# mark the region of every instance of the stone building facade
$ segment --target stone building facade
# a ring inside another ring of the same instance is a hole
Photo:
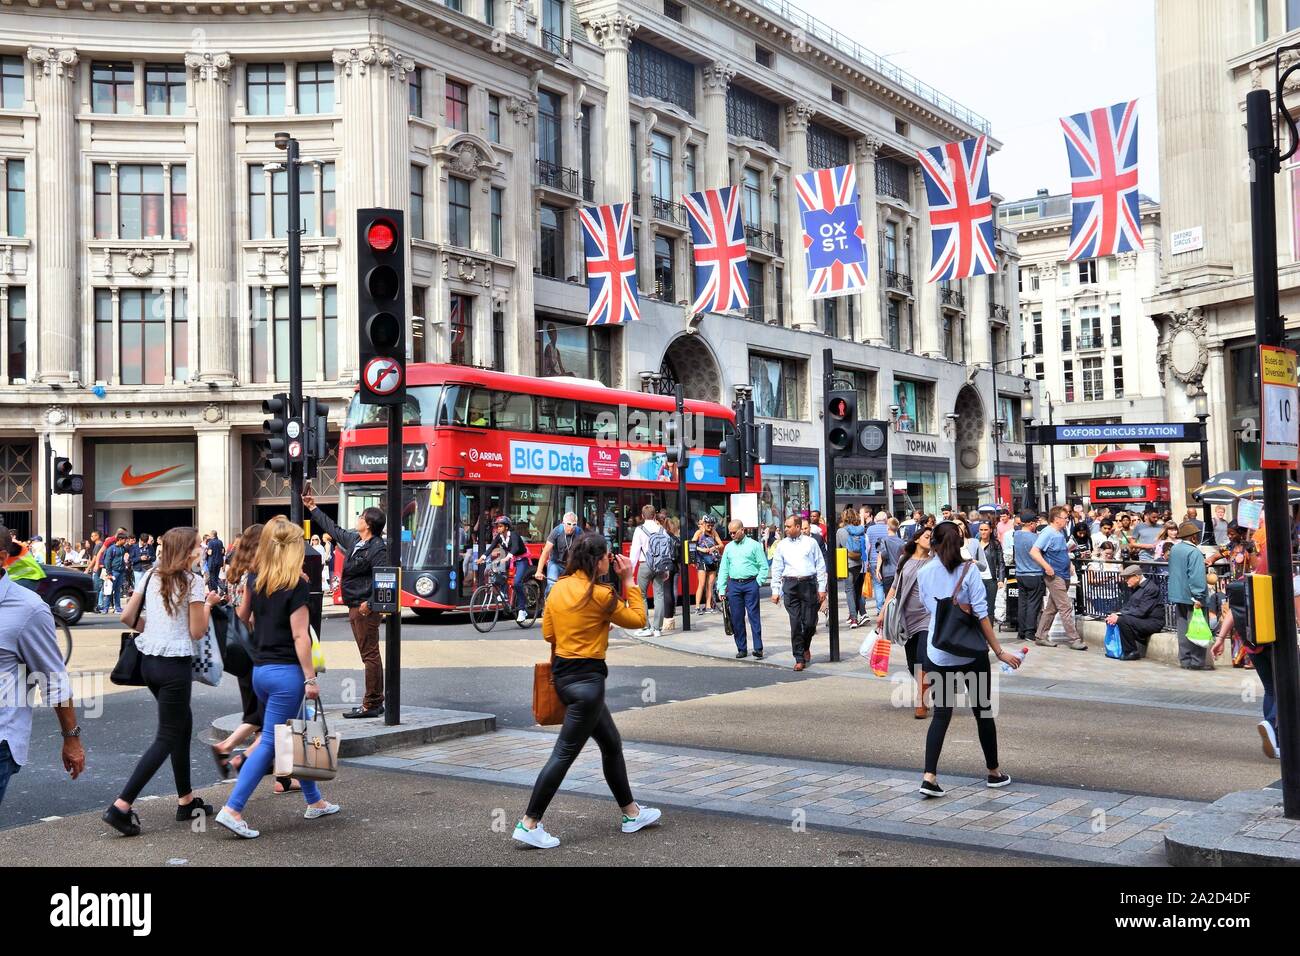
[[[992,355],[1020,354],[1015,234],[999,230],[999,274],[942,288],[922,280],[930,237],[915,149],[990,131],[986,121],[782,2],[723,0],[642,3],[559,0],[335,0],[331,2],[66,4],[34,0],[0,18],[0,514],[22,532],[39,528],[45,442],[87,476],[87,495],[55,499],[54,532],[78,535],[120,524],[146,531],[185,521],[224,533],[283,509],[288,489],[262,466],[260,402],[288,381],[287,178],[273,137],[284,130],[300,141],[305,391],[331,402],[331,425],[341,428],[357,374],[355,258],[350,247],[358,207],[395,206],[407,214],[411,359],[483,366],[536,375],[571,373],[633,390],[681,380],[691,396],[730,403],[738,386],[752,386],[762,415],[776,424],[778,455],[768,470],[776,507],[819,503],[821,350],[834,348],[836,378],[858,389],[868,413],[896,420],[891,463],[861,462],[845,470],[844,501],[884,503],[886,480],[908,481],[918,507],[987,499],[994,473]],[[816,303],[803,294],[793,176],[812,167],[854,163],[871,256],[866,294]],[[688,319],[692,269],[682,192],[734,183],[743,189],[751,272],[749,314]],[[627,328],[589,329],[577,210],[587,202],[635,201],[643,321]],[[1029,384],[1001,370],[998,383],[1011,419],[1032,413]],[[1012,425],[999,443],[1006,477],[1021,478],[1024,453]],[[337,502],[331,461],[316,488],[323,501]]]

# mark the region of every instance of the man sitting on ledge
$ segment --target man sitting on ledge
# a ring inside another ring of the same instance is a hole
[[[1144,576],[1140,567],[1134,563],[1123,568],[1122,577],[1129,591],[1127,599],[1118,612],[1111,614],[1105,618],[1107,625],[1118,624],[1123,652],[1120,660],[1133,661],[1145,657],[1150,636],[1162,630],[1165,622],[1165,601],[1156,582]]]

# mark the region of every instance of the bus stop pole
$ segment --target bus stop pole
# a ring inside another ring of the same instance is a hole
[[[402,445],[403,433],[402,425],[404,406],[391,404],[387,408],[388,427],[387,492],[387,509],[386,524],[389,566],[399,568],[397,610],[387,616],[385,635],[385,705],[384,721],[387,726],[394,726],[400,724],[401,612],[401,569],[403,497],[402,481],[403,451]]]
[[[1300,820],[1300,710],[1298,706],[1298,678],[1297,641],[1290,552],[1291,534],[1287,486],[1289,472],[1275,468],[1263,469],[1263,492],[1268,570],[1273,582],[1275,642],[1272,651],[1280,755],[1284,816]],[[1284,322],[1278,311],[1278,294],[1275,178],[1281,161],[1274,141],[1273,110],[1270,91],[1263,89],[1250,91],[1246,98],[1248,152],[1251,172],[1250,197],[1255,320],[1257,345],[1283,346]],[[1286,110],[1281,95],[1283,76],[1278,77],[1278,110]]]
[[[679,382],[675,387],[675,413],[677,417],[677,439],[679,450],[676,473],[677,477],[678,510],[680,523],[682,552],[679,556],[684,565],[680,578],[681,595],[680,599],[683,611],[683,631],[691,631],[690,584],[690,571],[689,548],[687,541],[687,532],[689,528],[689,504],[687,486],[687,474],[689,466],[689,451],[691,446],[686,442],[686,424],[684,414],[684,386]]]

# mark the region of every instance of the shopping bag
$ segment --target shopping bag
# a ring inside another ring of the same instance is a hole
[[[553,683],[552,664],[548,661],[535,664],[533,690],[533,715],[539,725],[548,726],[562,724],[565,719],[567,708],[559,696]]]
[[[1119,628],[1117,624],[1109,624],[1106,629],[1104,642],[1105,650],[1105,656],[1108,658],[1117,659],[1121,658],[1123,654]]]
[[[326,664],[321,643],[315,631],[311,629],[311,657],[314,670],[317,675],[326,672]]]
[[[997,589],[994,603],[994,618],[995,622],[1002,624],[1006,623],[1007,602],[1006,587],[1001,587]]]
[[[872,575],[869,573],[864,574],[861,594],[864,599],[874,600],[874,587]]]
[[[329,731],[322,706],[318,700],[315,705],[316,709],[312,718],[306,718],[306,702],[305,698],[297,717],[275,727],[274,744],[274,775],[278,777],[290,777],[301,780],[325,781],[334,779],[337,773],[341,734]]]
[[[1192,613],[1188,625],[1186,636],[1189,641],[1200,646],[1209,646],[1213,640],[1213,635],[1202,609],[1196,608]]]
[[[873,649],[878,638],[875,632],[868,630],[861,644],[858,652],[861,657],[870,660]]]
[[[201,639],[193,643],[192,658],[192,680],[210,686],[218,686],[224,673],[224,664],[215,632],[211,626]]]
[[[880,677],[886,677],[889,671],[890,651],[892,646],[891,642],[883,638],[876,640],[872,648],[870,658],[870,665],[874,675]]]

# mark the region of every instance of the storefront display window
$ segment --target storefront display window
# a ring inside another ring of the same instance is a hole
[[[911,499],[913,507],[922,509],[928,514],[938,514],[943,505],[952,503],[950,493],[949,476],[948,472],[909,471],[894,469],[893,478],[896,483],[905,481],[907,485],[907,494]]]
[[[817,468],[803,466],[767,467],[763,470],[761,490],[759,494],[759,524],[781,525],[785,517],[793,514],[802,515],[812,510],[821,508],[821,491]]]
[[[894,402],[899,408],[896,430],[900,432],[917,432],[927,434],[934,434],[933,417],[933,384],[923,382],[915,382],[903,379],[896,379],[894,385]]]

